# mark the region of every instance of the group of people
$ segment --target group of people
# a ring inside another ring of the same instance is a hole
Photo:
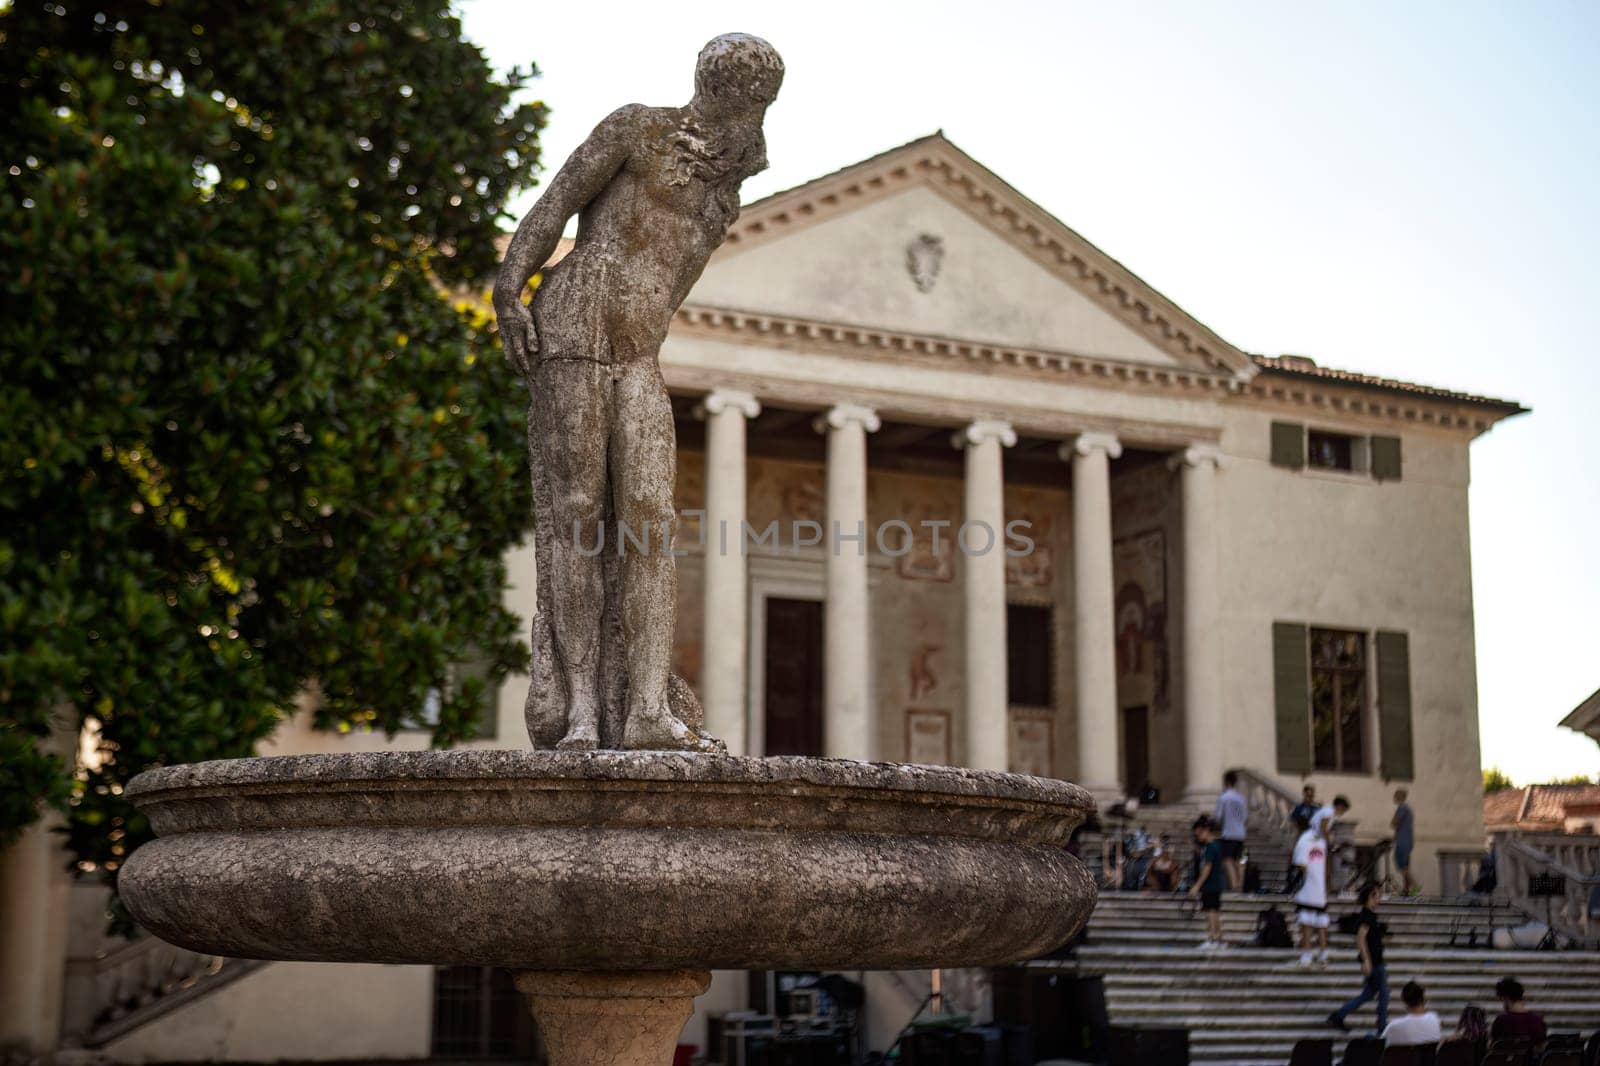
[[[1350,802],[1342,794],[1326,805],[1316,804],[1314,786],[1305,786],[1302,801],[1290,815],[1298,834],[1291,861],[1289,889],[1295,891],[1303,965],[1327,961],[1327,903],[1332,877],[1329,866],[1334,825],[1350,811]],[[1190,893],[1200,898],[1200,909],[1207,916],[1208,934],[1200,949],[1208,951],[1224,948],[1221,920],[1221,900],[1223,891],[1240,891],[1244,883],[1245,846],[1248,832],[1248,803],[1239,789],[1239,773],[1231,770],[1225,774],[1213,816],[1201,816],[1193,825],[1199,857]],[[1403,789],[1396,793],[1397,806],[1396,825],[1404,823],[1406,835],[1402,868],[1409,892],[1412,885],[1409,872],[1412,820]],[[1321,947],[1314,953],[1310,942],[1316,935]],[[1401,860],[1402,849],[1396,844],[1397,863]]]
[[[1331,923],[1328,907],[1331,886],[1338,883],[1329,865],[1334,851],[1333,827],[1348,814],[1351,804],[1342,794],[1326,804],[1318,804],[1313,786],[1307,785],[1291,816],[1297,835],[1291,860],[1290,885],[1295,902],[1301,966],[1326,965],[1329,959],[1328,930]],[[1348,1016],[1375,999],[1379,1033],[1396,1028],[1396,1040],[1420,1043],[1441,1039],[1437,1015],[1427,1011],[1424,989],[1412,981],[1401,992],[1408,1011],[1391,1025],[1389,1020],[1390,992],[1383,944],[1388,930],[1377,914],[1384,896],[1381,886],[1369,882],[1358,892],[1359,912],[1340,924],[1344,931],[1353,933],[1364,979],[1360,991],[1328,1016],[1328,1025],[1344,1030]],[[1198,897],[1207,922],[1207,936],[1200,946],[1203,952],[1224,948],[1221,914],[1223,892],[1240,890],[1243,884],[1244,850],[1248,826],[1248,803],[1238,787],[1238,773],[1229,770],[1212,816],[1202,816],[1195,824],[1196,843],[1201,849],[1190,895]],[[1405,788],[1395,792],[1393,855],[1405,895],[1419,891],[1409,869],[1414,843],[1414,817]],[[1502,992],[1515,991],[1515,1000],[1508,999],[1507,1015],[1523,1016],[1520,986],[1509,990],[1502,981]]]
[[[1525,1039],[1535,1043],[1545,1040],[1548,1034],[1543,1016],[1527,1007],[1525,987],[1515,977],[1504,977],[1496,984],[1495,995],[1502,1003],[1502,1012],[1490,1023],[1482,1008],[1470,1004],[1464,1008],[1451,1038],[1478,1041],[1489,1039]],[[1439,1044],[1445,1037],[1439,1015],[1429,1007],[1425,988],[1414,980],[1406,983],[1400,994],[1406,1011],[1393,1021],[1380,1020],[1380,1034],[1388,1046],[1429,1046]]]

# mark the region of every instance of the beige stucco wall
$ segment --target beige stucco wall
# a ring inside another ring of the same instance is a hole
[[[1362,630],[1397,630],[1409,633],[1415,780],[1407,783],[1415,811],[1418,851],[1413,868],[1429,886],[1436,882],[1433,853],[1439,846],[1481,847],[1483,835],[1467,494],[1469,477],[1468,442],[1461,436],[1402,426],[1404,477],[1396,483],[1337,473],[1284,470],[1269,463],[1270,421],[1284,419],[1351,433],[1396,433],[1393,424],[1301,415],[1241,405],[1229,410],[1223,442],[1229,461],[1216,480],[1221,528],[1219,570],[1225,723],[1231,763],[1275,775],[1271,623],[1285,621]],[[1376,772],[1376,728],[1369,728],[1367,774],[1315,773],[1311,779],[1325,798],[1341,792],[1351,799],[1360,840],[1387,836],[1394,786]],[[1300,780],[1281,779],[1284,786],[1297,791]]]

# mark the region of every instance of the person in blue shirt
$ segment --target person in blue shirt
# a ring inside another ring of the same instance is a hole
[[[1396,809],[1390,825],[1394,831],[1394,862],[1403,879],[1403,895],[1410,897],[1421,893],[1411,873],[1411,858],[1414,847],[1414,813],[1408,802],[1408,790],[1401,788],[1394,792]]]
[[[1303,816],[1308,826],[1312,823],[1321,805],[1316,801],[1316,791],[1314,785],[1306,784],[1302,791],[1302,801],[1294,807],[1291,813],[1291,821],[1298,817]]]
[[[1213,818],[1218,830],[1219,842],[1226,868],[1226,875],[1229,888],[1236,892],[1242,888],[1244,851],[1247,832],[1248,804],[1238,787],[1239,775],[1235,770],[1228,770],[1223,777],[1224,790],[1218,798]]]

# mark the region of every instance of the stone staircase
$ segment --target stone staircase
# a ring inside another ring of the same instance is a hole
[[[1351,936],[1331,935],[1332,960],[1326,968],[1301,968],[1296,950],[1235,947],[1216,953],[1200,953],[1196,947],[1204,937],[1204,918],[1190,915],[1179,897],[1103,891],[1086,940],[1068,960],[1035,962],[1035,967],[1104,976],[1108,1010],[1113,1024],[1188,1026],[1193,1061],[1241,1066],[1285,1066],[1296,1039],[1334,1036],[1337,1054],[1346,1038],[1323,1024],[1327,1014],[1360,988],[1360,969]],[[1386,901],[1381,914],[1391,930],[1386,951],[1395,1012],[1400,1011],[1399,988],[1411,978],[1423,982],[1448,1031],[1468,1002],[1496,1012],[1493,985],[1501,976],[1516,975],[1527,985],[1530,1005],[1543,1013],[1553,1032],[1600,1030],[1600,952],[1491,951],[1449,947],[1452,933],[1463,943],[1471,930],[1482,944],[1490,927],[1522,920],[1507,910],[1442,901]],[[1282,896],[1227,896],[1223,923],[1230,944],[1245,945],[1253,940],[1256,915],[1271,902],[1292,916],[1292,904]],[[1376,1019],[1370,1004],[1350,1019],[1352,1034],[1371,1030]],[[1336,915],[1356,909],[1353,902],[1338,902],[1331,908]]]

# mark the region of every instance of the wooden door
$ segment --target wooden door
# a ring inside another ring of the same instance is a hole
[[[769,755],[819,756],[824,754],[823,717],[823,604],[817,601],[771,598],[766,601],[764,664],[764,754]]]
[[[1149,781],[1150,771],[1148,717],[1148,708],[1143,706],[1123,708],[1123,783],[1125,792],[1137,796]]]

